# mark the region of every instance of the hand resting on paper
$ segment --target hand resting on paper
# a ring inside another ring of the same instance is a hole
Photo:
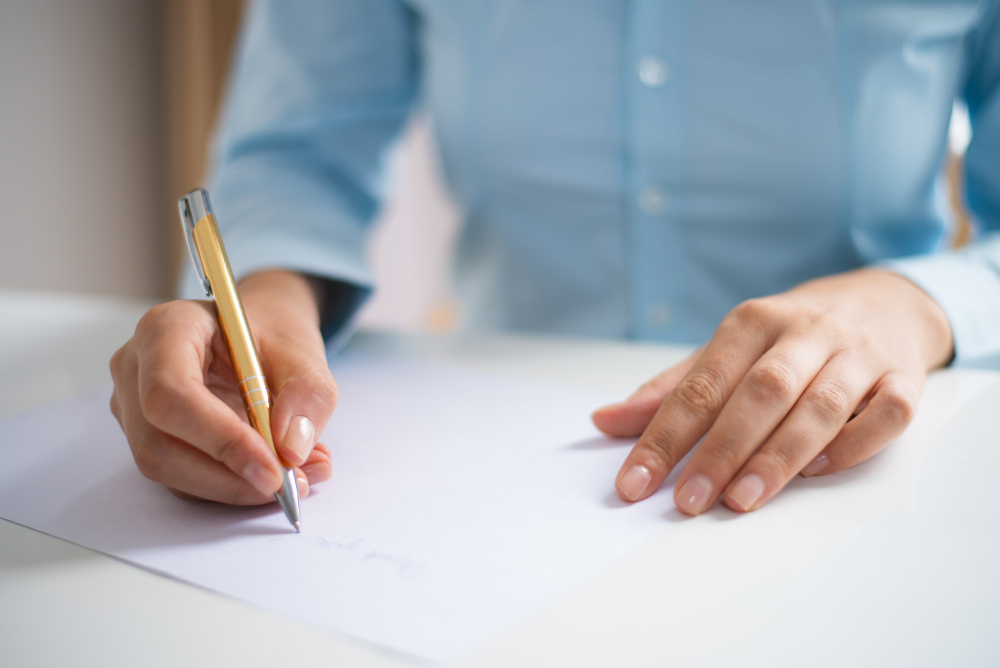
[[[141,473],[183,498],[198,498],[240,505],[268,503],[281,486],[279,460],[248,422],[211,302],[181,300],[153,307],[140,321],[132,338],[111,358],[111,370],[115,385],[110,407],[122,427]],[[327,365],[324,345],[319,329],[319,286],[293,271],[266,271],[247,277],[240,285],[240,293],[274,400],[271,423],[277,449],[294,467],[301,497],[307,495],[310,484],[328,479],[331,474],[329,449],[315,440],[334,411],[338,391]]]
[[[946,364],[954,353],[950,324],[938,304],[915,284],[887,270],[861,270],[810,281],[780,295],[744,302],[727,315],[710,341],[687,359],[649,381],[624,402],[603,407],[592,415],[597,428],[612,436],[641,436],[616,477],[617,493],[628,502],[644,499],[658,488],[675,465],[704,437],[676,482],[674,498],[679,509],[694,516],[710,508],[721,495],[729,507],[738,511],[756,510],[778,492],[795,474],[818,475],[839,471],[866,460],[903,432],[914,416],[926,371]]]

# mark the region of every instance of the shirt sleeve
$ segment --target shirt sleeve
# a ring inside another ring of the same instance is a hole
[[[325,304],[327,338],[342,332],[372,289],[372,276],[364,256],[366,234],[383,193],[385,154],[404,126],[418,89],[418,70],[414,44],[415,16],[397,0],[258,0],[249,9],[218,131],[210,196],[236,279],[267,268],[288,268],[335,282],[336,288],[327,291],[336,302]],[[181,296],[202,296],[191,270],[181,278]]]
[[[971,212],[978,221],[982,234],[977,242],[960,250],[943,252],[932,255],[889,261],[885,265],[917,284],[940,304],[951,323],[955,347],[954,365],[1000,368],[1000,3],[994,2],[989,5],[979,27],[969,42],[969,67],[963,95],[969,110],[973,133],[965,158],[966,198]]]

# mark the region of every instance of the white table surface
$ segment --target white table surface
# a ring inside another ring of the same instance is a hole
[[[841,516],[821,520],[849,529],[836,540],[813,540],[801,564],[770,569],[753,553],[753,520],[719,507],[693,522],[720,522],[733,537],[708,552],[686,541],[683,528],[668,526],[597,575],[535,611],[461,661],[461,666],[619,666],[714,665],[769,666],[1000,665],[1000,519],[996,502],[1000,464],[1000,373],[948,370],[931,376],[915,427],[922,433],[879,456],[853,476],[877,476],[889,466],[905,467],[865,508],[846,503]],[[411,666],[411,661],[347,638],[141,569],[0,519],[0,666],[303,666]],[[0,419],[108,383],[107,359],[131,334],[146,304],[93,297],[0,291]],[[370,351],[623,395],[655,372],[681,358],[685,349],[644,344],[505,336],[432,337],[362,334],[350,345]],[[771,503],[789,504],[839,481],[832,475],[826,482],[805,481]]]

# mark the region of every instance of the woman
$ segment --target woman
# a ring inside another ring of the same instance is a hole
[[[798,0],[622,1],[353,0],[334,3],[270,0],[253,5],[238,56],[219,141],[213,198],[275,398],[271,425],[281,453],[298,467],[300,493],[330,475],[329,451],[315,440],[334,411],[337,388],[326,366],[323,339],[343,334],[372,285],[362,251],[366,230],[379,201],[382,158],[414,106],[422,103],[432,118],[450,186],[466,213],[456,272],[471,326],[707,343],[683,363],[660,374],[625,401],[594,412],[594,423],[609,435],[641,435],[615,480],[620,496],[634,502],[651,495],[682,457],[703,439],[676,483],[674,500],[682,511],[698,515],[720,499],[737,511],[758,509],[794,476],[834,473],[869,457],[902,432],[913,416],[926,372],[949,363],[988,364],[1000,354],[1000,243],[987,235],[963,253],[940,253],[948,228],[934,197],[953,100],[961,96],[969,107],[975,133],[967,155],[968,200],[986,231],[1000,224],[1000,12],[996,3],[971,0],[802,2]],[[179,495],[234,503],[266,503],[280,486],[278,461],[239,416],[240,405],[211,308],[202,302],[178,301],[153,308],[111,362],[116,388],[112,403],[142,471]]]

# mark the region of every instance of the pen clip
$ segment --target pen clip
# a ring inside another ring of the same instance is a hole
[[[207,193],[204,189],[194,189],[178,200],[182,226],[190,256],[199,281],[208,297],[213,295],[211,287],[206,275],[193,235],[194,228],[201,219],[212,212]]]

